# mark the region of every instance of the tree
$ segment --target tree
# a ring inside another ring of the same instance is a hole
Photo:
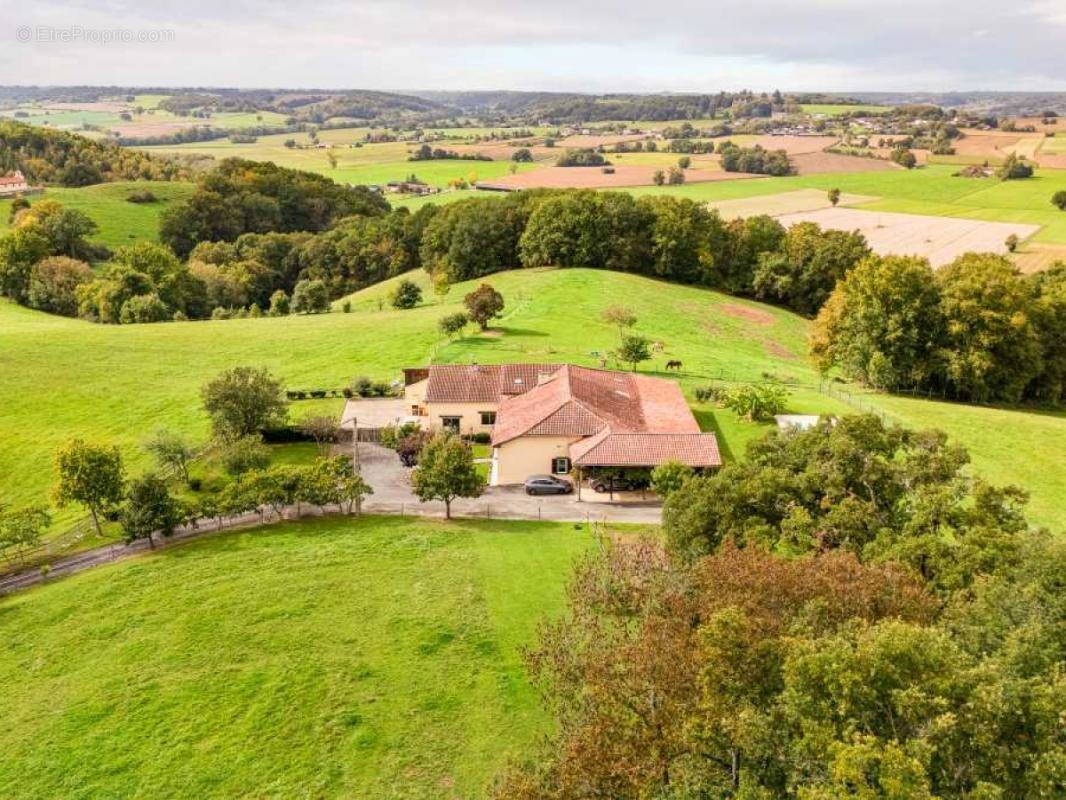
[[[963,255],[937,272],[943,312],[946,324],[946,370],[948,379],[962,396],[981,401],[995,400],[1013,402],[1020,400],[1027,385],[1039,374],[1041,367],[1041,347],[1036,328],[1030,288],[1015,266],[1004,256],[971,253]]]
[[[195,451],[189,442],[179,434],[162,428],[157,430],[153,438],[145,443],[144,450],[154,456],[160,469],[173,471],[186,485],[190,482],[189,465],[195,457]]]
[[[816,318],[810,338],[811,355],[824,373],[834,365],[840,367],[848,378],[882,389],[927,385],[940,372],[946,322],[940,303],[940,293],[934,271],[925,259],[901,256],[871,256],[861,262],[840,281]]]
[[[260,437],[254,434],[249,434],[227,440],[223,446],[220,456],[220,460],[226,472],[233,476],[239,484],[245,474],[253,471],[265,469],[270,463],[271,455],[269,447],[263,443]]]
[[[604,309],[602,313],[602,318],[604,322],[617,328],[620,340],[625,335],[626,331],[630,329],[636,324],[637,320],[636,314],[630,307],[619,305],[611,305]]]
[[[681,170],[688,169],[691,165],[691,158],[686,155],[679,157],[677,165]]]
[[[1007,250],[1012,253],[1016,251],[1020,241],[1017,235],[1012,233],[1006,238],[1005,243]]]
[[[456,436],[442,432],[432,437],[424,446],[418,458],[418,464],[411,476],[412,489],[420,501],[441,500],[446,504],[446,518],[451,519],[451,502],[458,497],[475,498],[481,495],[485,486],[485,478],[477,471],[470,446]]]
[[[1034,173],[1034,167],[1023,157],[1015,153],[1010,153],[1000,167],[996,170],[996,176],[1001,180],[1008,180],[1023,179],[1031,177]]]
[[[468,311],[469,318],[478,324],[479,328],[483,331],[487,329],[489,321],[499,315],[504,307],[504,300],[502,295],[493,287],[489,284],[483,283],[475,290],[464,297],[464,304]]]
[[[300,430],[314,439],[321,455],[327,455],[331,444],[336,441],[338,427],[336,419],[328,415],[310,415],[303,418],[300,423]]]
[[[17,229],[0,238],[0,294],[20,303],[25,303],[29,288],[33,266],[49,254],[49,242],[43,235],[33,229]]]
[[[417,427],[415,429],[402,434],[397,440],[395,448],[400,461],[405,467],[413,467],[417,465],[419,456],[426,444],[433,436],[428,432]]]
[[[652,180],[653,178],[653,183],[657,186],[661,186],[665,184],[666,180],[666,176],[663,170],[658,169],[653,172]]]
[[[320,280],[302,280],[295,285],[292,298],[292,313],[315,313],[328,312],[330,308],[329,292],[325,284]]]
[[[915,155],[909,148],[901,146],[894,148],[890,156],[892,161],[907,169],[913,169],[917,164],[917,160]]]
[[[522,147],[524,148],[519,148],[513,153],[512,158],[513,161],[519,163],[528,163],[533,161],[533,156],[531,150],[528,148]]]
[[[248,436],[275,425],[283,424],[287,415],[287,400],[280,382],[264,368],[240,366],[221,373],[202,386],[201,393],[204,408],[210,417],[215,434],[221,438]]]
[[[117,447],[90,444],[76,438],[57,449],[55,457],[55,466],[57,477],[53,492],[55,504],[62,507],[72,502],[85,506],[90,512],[97,535],[102,535],[100,516],[119,505],[123,499],[124,487],[124,472],[120,453]]]
[[[125,539],[128,543],[140,539],[148,539],[150,547],[154,548],[153,533],[158,532],[167,537],[171,536],[175,528],[183,522],[184,514],[181,505],[170,493],[165,481],[152,473],[130,482],[127,500],[120,517]]]
[[[664,499],[681,488],[685,481],[694,475],[693,469],[677,461],[666,461],[653,469],[651,473],[651,488],[658,496]]]
[[[275,317],[282,316],[288,316],[291,312],[291,307],[289,298],[284,290],[278,289],[270,296],[269,316]]]
[[[1056,192],[1052,196],[1051,201],[1053,205],[1061,210],[1066,211],[1066,190],[1061,190]]]
[[[95,277],[91,267],[85,262],[63,256],[53,256],[42,259],[32,266],[30,273],[26,301],[29,306],[45,311],[66,316],[75,316],[78,308],[77,292],[78,287],[91,281]]]
[[[54,200],[41,200],[19,214],[15,220],[15,229],[33,231],[43,236],[48,243],[48,254],[53,255],[62,255],[77,259],[85,259],[93,255],[95,249],[86,241],[86,237],[97,231],[97,224],[87,215],[81,211],[64,207]]]
[[[671,185],[680,185],[684,183],[685,177],[684,171],[680,168],[676,166],[672,166],[668,169],[666,182]]]
[[[438,329],[442,335],[449,337],[461,332],[469,324],[470,320],[466,313],[462,312],[458,312],[441,317],[438,321]]]
[[[635,371],[640,363],[651,358],[650,341],[647,337],[630,334],[621,335],[619,347],[615,350],[615,356],[622,362],[630,365],[631,369]]]
[[[33,506],[15,510],[6,508],[0,503],[0,556],[10,563],[16,559],[23,563],[26,554],[40,545],[43,531],[51,524],[51,516],[45,508],[40,506]]]
[[[417,284],[408,279],[403,279],[396,286],[390,294],[390,302],[393,307],[399,309],[408,309],[413,308],[419,304],[422,300],[422,290]]]
[[[832,206],[835,207],[837,206],[840,200],[841,196],[841,190],[835,187],[829,189],[827,193],[827,197]]]

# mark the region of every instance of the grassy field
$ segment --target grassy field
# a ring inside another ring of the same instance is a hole
[[[537,168],[532,164],[514,164],[508,161],[441,160],[414,162],[408,161],[408,157],[419,145],[408,142],[395,142],[368,144],[358,147],[351,146],[362,141],[367,129],[350,129],[323,130],[318,133],[318,141],[333,145],[330,149],[285,147],[285,142],[291,139],[304,146],[311,143],[307,133],[298,133],[259,137],[255,143],[236,144],[223,140],[174,146],[145,148],[150,151],[208,155],[218,158],[235,157],[274,162],[281,166],[321,173],[340,183],[361,184],[380,184],[403,179],[413,173],[430,185],[444,186],[454,179],[472,180],[497,178],[509,173],[512,168],[521,171]],[[327,152],[337,158],[337,167],[330,165]],[[447,143],[434,146],[448,147]]]
[[[193,183],[152,181],[106,183],[80,188],[55,187],[27,198],[32,204],[43,199],[54,200],[66,207],[77,209],[85,213],[97,223],[99,230],[92,238],[112,249],[144,239],[154,241],[158,239],[159,217],[169,205],[191,195],[194,189]],[[0,200],[0,235],[10,227],[10,199]],[[154,203],[131,203],[127,199],[134,191],[150,190],[159,200]]]
[[[352,296],[354,313],[134,326],[105,326],[50,316],[0,302],[0,371],[10,378],[0,383],[0,496],[15,504],[45,501],[52,481],[51,456],[58,444],[73,436],[119,444],[133,473],[149,465],[139,446],[157,428],[165,425],[202,441],[207,435],[207,420],[200,410],[199,387],[218,372],[238,364],[265,365],[290,386],[340,388],[357,374],[392,380],[402,367],[437,362],[559,361],[598,365],[599,355],[615,347],[617,333],[599,320],[603,307],[620,302],[634,307],[640,319],[636,330],[667,345],[644,369],[660,371],[668,358],[682,359],[681,384],[688,392],[712,380],[760,380],[768,374],[795,385],[790,409],[797,412],[847,413],[851,407],[818,393],[818,377],[804,358],[809,322],[783,310],[703,290],[618,273],[576,270],[521,270],[493,275],[490,280],[505,296],[508,309],[491,334],[443,341],[436,332],[437,318],[456,309],[475,283],[456,285],[442,304],[431,294],[424,275],[416,273],[431,301],[411,311],[377,310],[391,286],[389,281]],[[974,450],[975,468],[994,482],[1018,482],[1032,490],[1034,517],[1057,524],[1066,482],[1060,456],[1066,449],[1066,416],[998,410],[996,428],[988,428],[989,409],[876,396],[872,402],[914,428],[936,424]],[[697,408],[703,427],[718,432],[726,459],[742,456],[745,443],[766,430],[719,408]],[[70,522],[76,511],[61,513],[59,522]]]
[[[1001,182],[993,179],[969,179],[954,176],[955,166],[933,165],[917,170],[817,175],[691,184],[674,187],[643,187],[629,190],[635,194],[669,193],[698,200],[725,200],[771,194],[803,188],[839,188],[846,193],[876,196],[881,199],[858,207],[877,210],[1035,224],[1044,226],[1034,237],[1034,241],[1066,244],[1066,215],[1051,206],[1050,198],[1057,191],[1066,189],[1066,170],[1042,169],[1031,179]]]
[[[891,106],[884,106],[865,104],[801,104],[802,111],[807,114],[826,116],[832,117],[855,112],[882,113],[891,109]]]
[[[570,565],[594,540],[570,524],[331,518],[214,536],[149,557],[113,564],[0,601],[0,624],[5,644],[0,654],[0,751],[0,796],[29,798],[174,797],[454,798],[483,796],[488,782],[508,758],[524,755],[547,724],[521,663],[519,648],[532,642],[538,619],[561,612]]]

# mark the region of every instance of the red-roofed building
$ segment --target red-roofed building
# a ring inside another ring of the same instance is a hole
[[[21,171],[17,170],[13,172],[0,177],[0,196],[23,193],[28,191],[30,188],[26,179]]]
[[[540,364],[472,365],[435,365],[406,371],[406,396],[412,414],[421,417],[429,430],[448,429],[463,434],[486,434],[492,439],[491,485],[517,484],[534,474],[567,474],[575,467],[652,467],[675,460],[700,469],[720,466],[721,460],[714,434],[701,432],[678,385],[673,381],[631,373],[592,369],[573,365]]]

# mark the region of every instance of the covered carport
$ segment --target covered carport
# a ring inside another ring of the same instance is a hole
[[[715,469],[721,466],[721,459],[715,435],[711,433],[613,433],[606,431],[571,445],[571,458],[580,501],[582,486],[587,475],[596,471],[617,471],[622,474],[629,470],[649,470],[667,462],[677,462],[697,470]]]

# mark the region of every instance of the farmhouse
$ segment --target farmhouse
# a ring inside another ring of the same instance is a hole
[[[566,474],[576,469],[652,467],[672,460],[700,469],[720,466],[721,462],[715,434],[701,432],[676,382],[637,374],[594,369],[566,364],[527,364],[475,365],[439,365],[405,370],[405,398],[411,414],[430,430],[446,429],[465,435],[489,435],[492,446],[490,485],[517,484],[534,474]]]
[[[21,171],[16,171],[0,177],[0,196],[2,196],[27,192],[30,188],[26,179]]]

